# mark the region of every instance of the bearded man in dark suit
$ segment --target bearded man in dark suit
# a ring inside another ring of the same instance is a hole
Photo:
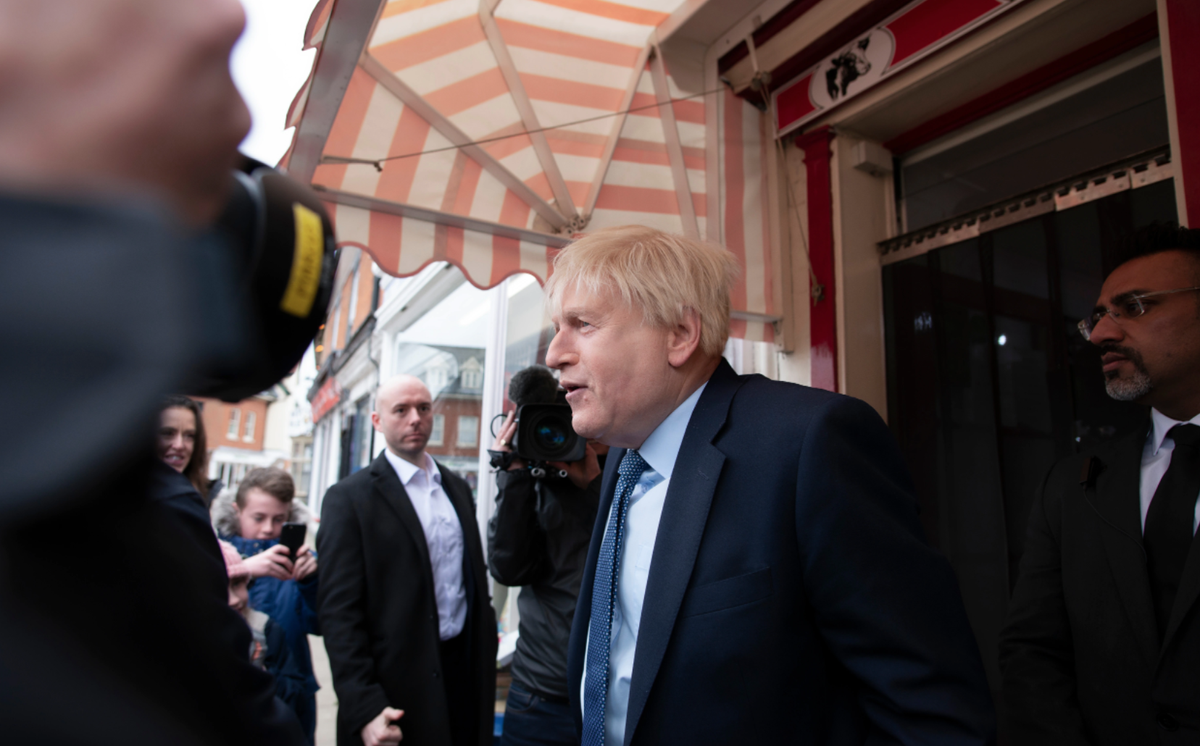
[[[322,523],[316,540],[321,561],[319,615],[339,703],[337,735],[338,746],[377,746],[402,742],[414,746],[478,746],[490,742],[495,691],[496,624],[488,593],[482,546],[469,485],[425,453],[433,422],[431,393],[418,378],[398,376],[380,385],[371,421],[388,446],[372,465],[331,486],[322,503]]]
[[[1200,733],[1200,623],[1195,608],[1200,592],[1200,553],[1194,541],[1200,487],[1200,231],[1154,225],[1134,241],[1134,257],[1117,267],[1105,280],[1094,313],[1079,324],[1084,336],[1100,347],[1107,392],[1115,399],[1142,403],[1151,409],[1142,428],[1105,449],[1066,458],[1051,469],[1030,512],[1025,552],[999,649],[1009,733],[1017,744],[1068,746],[1198,742]]]
[[[652,229],[634,226],[592,232],[559,253],[547,288],[556,334],[547,352],[547,365],[560,371],[576,432],[611,446],[570,643],[567,685],[585,746],[633,744],[987,744],[994,739],[994,717],[981,662],[949,564],[922,537],[910,481],[890,432],[869,405],[848,397],[756,376],[738,376],[721,357],[727,334],[734,263],[727,251]]]

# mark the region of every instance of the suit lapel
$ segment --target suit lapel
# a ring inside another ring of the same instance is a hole
[[[1142,537],[1140,506],[1140,478],[1141,456],[1147,430],[1144,426],[1114,449],[1112,458],[1097,478],[1093,505],[1108,526],[1101,532],[1106,555],[1124,608],[1141,650],[1151,665],[1157,661],[1160,645]]]
[[[662,661],[695,564],[715,490],[723,467],[725,456],[712,442],[725,422],[732,399],[742,382],[723,359],[701,396],[686,429],[665,499],[649,573],[636,647],[627,714],[624,744],[630,743]]]
[[[1167,626],[1162,648],[1163,652],[1167,649],[1187,613],[1200,595],[1200,550],[1197,546],[1197,540],[1194,536],[1180,581],[1176,597]]]
[[[395,470],[382,452],[371,465],[371,471],[374,481],[374,487],[395,513],[410,536],[420,559],[423,577],[432,578],[432,568],[426,539],[423,528],[404,487]]]

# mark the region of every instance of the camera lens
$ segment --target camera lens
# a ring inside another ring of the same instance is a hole
[[[549,404],[550,405],[527,405],[522,408],[518,452],[522,457],[537,460],[574,460],[581,457],[580,450],[581,441],[571,428],[571,412],[569,406]]]
[[[552,423],[550,424],[540,424],[535,431],[535,439],[539,447],[551,451],[556,451],[561,448],[567,439],[567,434],[556,424]]]

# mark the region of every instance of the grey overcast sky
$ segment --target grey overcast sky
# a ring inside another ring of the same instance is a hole
[[[231,65],[234,79],[249,107],[253,120],[251,132],[241,146],[242,151],[273,166],[290,145],[292,130],[284,128],[288,108],[310,71],[315,50],[302,50],[304,30],[316,0],[242,0],[247,16],[246,30],[234,50]]]

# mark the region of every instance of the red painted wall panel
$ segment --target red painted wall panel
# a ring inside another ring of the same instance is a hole
[[[925,0],[887,25],[895,40],[896,45],[892,62],[893,66],[918,53],[980,17],[1005,4],[996,0]]]
[[[803,150],[806,169],[809,240],[809,262],[817,282],[824,286],[821,300],[810,296],[811,382],[812,387],[838,391],[837,358],[837,335],[835,299],[831,161],[832,153],[830,145],[834,136],[828,125],[796,138],[796,145]]]
[[[1173,160],[1182,175],[1186,205],[1178,205],[1180,222],[1193,228],[1200,227],[1200,79],[1195,72],[1200,69],[1200,44],[1196,43],[1200,35],[1200,4],[1194,0],[1165,0],[1174,91],[1175,112],[1178,135],[1178,153],[1173,153]]]

